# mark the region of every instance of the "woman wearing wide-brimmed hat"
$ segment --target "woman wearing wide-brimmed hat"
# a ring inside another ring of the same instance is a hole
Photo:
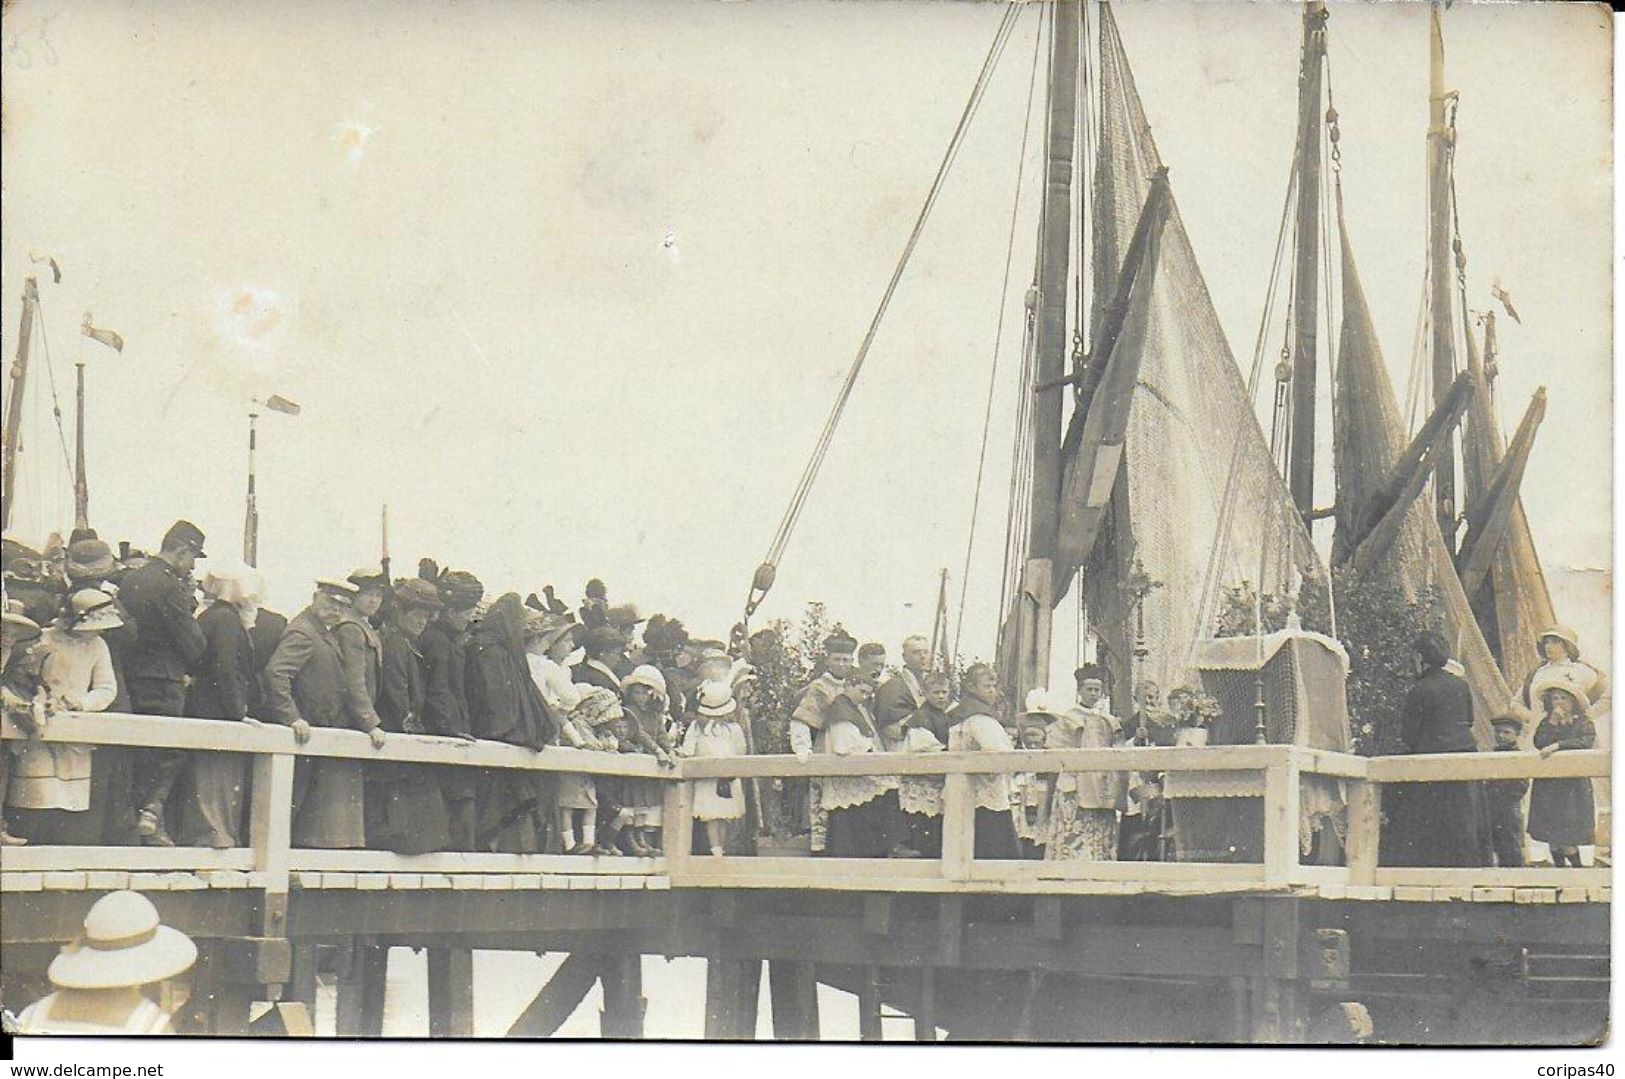
[[[1595,843],[1595,802],[1591,778],[1586,777],[1535,779],[1531,785],[1528,824],[1529,836],[1550,845],[1554,866],[1581,866],[1578,847]],[[1561,686],[1550,686],[1543,692],[1541,702],[1545,715],[1534,733],[1533,744],[1546,758],[1561,750],[1591,749],[1596,745],[1596,729],[1589,716],[1587,702],[1581,693]]]
[[[25,836],[36,842],[80,844],[96,842],[100,832],[100,820],[90,813],[92,746],[28,741],[11,743],[17,758],[6,798],[19,811],[16,822]],[[37,647],[41,658],[40,678],[49,711],[101,712],[109,708],[117,693],[110,652],[99,634],[123,624],[110,594],[87,588],[71,595],[68,612],[43,634]]]
[[[259,671],[249,631],[257,616],[265,582],[257,570],[244,565],[212,564],[201,585],[209,604],[198,617],[208,644],[187,692],[186,714],[190,717],[240,722],[246,718]],[[178,810],[177,835],[181,845],[225,849],[238,846],[244,837],[242,812],[249,765],[243,754],[226,752],[191,753],[185,774],[177,787],[178,805],[172,800],[171,810]]]
[[[197,959],[197,946],[179,930],[162,925],[156,908],[145,896],[133,891],[117,891],[101,897],[87,913],[80,937],[64,947],[48,968],[48,978],[57,991],[24,1009],[18,1018],[19,1032],[26,1034],[103,1035],[152,1035],[173,1033],[170,1016],[141,990],[189,971]]]
[[[1543,629],[1536,642],[1542,662],[1526,679],[1523,692],[1524,704],[1537,716],[1542,714],[1544,690],[1555,686],[1563,687],[1582,696],[1593,714],[1610,692],[1609,681],[1603,672],[1581,658],[1578,636],[1572,629],[1559,625]]]
[[[7,600],[0,625],[0,704],[5,718],[12,720],[24,733],[33,733],[44,721],[44,699],[39,687],[37,658],[34,654],[34,645],[42,634],[39,625],[22,613],[22,605]],[[12,766],[12,753],[0,746],[0,846],[20,846],[28,843],[25,838],[11,834],[4,812]]]

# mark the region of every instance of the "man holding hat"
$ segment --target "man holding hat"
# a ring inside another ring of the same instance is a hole
[[[274,721],[290,727],[300,745],[309,740],[312,727],[344,728],[354,726],[347,712],[347,686],[336,626],[351,613],[356,587],[344,581],[319,580],[310,605],[290,622],[286,633],[266,665],[264,677],[268,702]],[[294,845],[328,849],[350,849],[364,847],[363,775],[360,762],[341,758],[301,758],[296,762],[292,834]],[[382,746],[385,734],[374,713],[372,725],[364,727],[375,746]]]
[[[468,630],[474,611],[484,595],[484,586],[473,574],[463,571],[444,571],[434,579],[442,609],[418,639],[426,663],[426,681],[423,714],[427,733],[474,741],[466,685]],[[451,850],[473,851],[476,829],[474,769],[446,765],[438,770],[449,819]]]
[[[97,901],[87,913],[80,936],[65,946],[48,968],[48,977],[56,991],[24,1009],[17,1019],[20,1034],[94,1035],[172,1035],[171,1016],[141,992],[143,988],[178,976],[195,965],[197,946],[179,930],[161,924],[157,910],[145,896],[129,890],[109,893]]]
[[[192,574],[197,558],[204,557],[204,534],[194,524],[180,519],[165,533],[158,556],[125,574],[119,589],[121,601],[139,630],[123,658],[129,681],[130,708],[138,714],[177,716],[184,715],[186,679],[205,652],[206,639],[194,616],[196,604]],[[173,845],[164,827],[165,807],[184,760],[182,752],[170,749],[138,750],[134,763],[137,786],[134,792],[137,811],[136,829],[143,842],[164,846]]]

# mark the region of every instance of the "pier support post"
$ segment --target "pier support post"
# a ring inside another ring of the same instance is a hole
[[[815,969],[813,963],[785,960],[768,960],[773,1037],[778,1040],[817,1041],[820,1037],[820,1030]]]
[[[545,1038],[553,1036],[574,1012],[599,978],[600,968],[597,956],[573,951],[564,961],[547,983],[510,1027],[506,1036],[516,1038]]]
[[[761,961],[732,959],[713,955],[707,958],[705,1038],[709,1040],[750,1040],[755,1036],[760,986]]]
[[[430,946],[427,950],[429,1013],[430,1036],[436,1038],[471,1038],[473,1034],[473,994],[472,951],[467,947]]]
[[[879,1042],[883,1040],[883,1027],[881,1015],[880,974],[878,966],[865,966],[860,972],[858,997],[859,1015],[859,1038],[865,1042]]]
[[[638,953],[616,953],[603,955],[600,970],[603,987],[604,1006],[600,1015],[600,1032],[602,1037],[620,1039],[640,1039],[644,1037],[644,1019],[646,1011],[646,1001],[642,994],[641,964],[642,956]]]
[[[921,988],[913,1019],[914,1037],[915,1042],[933,1042],[937,1040],[935,1020],[936,1009],[935,976],[934,968],[927,966],[921,968]]]
[[[388,945],[362,943],[357,945],[354,961],[348,974],[337,984],[335,1033],[340,1037],[380,1037],[382,1032],[387,976]]]

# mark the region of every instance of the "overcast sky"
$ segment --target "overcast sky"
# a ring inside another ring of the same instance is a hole
[[[379,505],[390,503],[392,555],[406,573],[423,553],[523,592],[553,581],[573,603],[587,578],[713,635],[731,623],[894,263],[1001,14],[998,5],[944,2],[177,3],[20,0],[5,11],[3,334],[10,362],[24,276],[39,272],[53,370],[68,418],[82,313],[125,337],[123,358],[89,344],[92,520],[105,536],[151,546],[177,515],[197,521],[218,553],[240,555],[248,399],[277,392],[303,404],[303,415],[261,418],[261,561],[280,609],[300,607],[313,579],[377,560]],[[1552,396],[1525,483],[1526,505],[1563,613],[1593,642],[1606,640],[1608,575],[1563,569],[1610,565],[1610,40],[1605,8],[1458,4],[1445,15],[1449,84],[1461,92],[1457,176],[1473,304],[1485,307],[1497,276],[1514,296],[1523,325],[1502,317],[1502,396],[1509,428],[1538,383]],[[1024,15],[880,337],[763,615],[792,614],[817,597],[862,635],[894,642],[929,625],[939,567],[950,566],[958,595],[1036,18]],[[1181,210],[1234,350],[1250,360],[1292,148],[1301,11],[1282,3],[1124,3],[1117,17]],[[1423,6],[1332,4],[1330,57],[1356,251],[1386,356],[1403,392],[1423,279],[1428,47]],[[987,655],[996,611],[1014,368],[1000,393],[964,645]],[[15,523],[25,539],[71,522],[71,491],[44,393],[35,396]],[[1027,194],[1009,303],[1017,310],[1029,276],[1036,198]],[[64,281],[30,262],[30,251],[57,257]],[[48,387],[42,349],[33,386]]]

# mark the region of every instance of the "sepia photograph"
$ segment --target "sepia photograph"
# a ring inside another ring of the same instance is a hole
[[[1607,5],[1536,0],[401,0],[10,0],[0,16],[4,657],[0,657],[0,1044],[19,1061],[183,1061],[279,1075],[315,1040],[341,1066],[367,1038],[407,1060],[423,1041],[814,1042],[1123,1047],[1564,1047],[1570,1065],[1597,1066],[1610,1036],[1615,17]]]

